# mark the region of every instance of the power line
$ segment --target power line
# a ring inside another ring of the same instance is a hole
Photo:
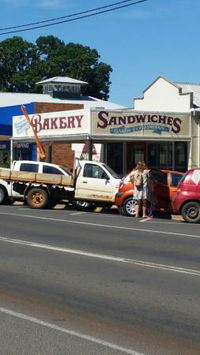
[[[42,21],[10,27],[0,29],[0,31],[2,30],[13,29],[17,29],[17,30],[2,32],[1,31],[0,35],[10,34],[18,32],[23,32],[31,30],[36,29],[47,27],[59,24],[64,23],[70,22],[90,17],[109,12],[123,8],[141,3],[145,2],[150,0],[140,0],[132,2],[133,1],[134,0],[125,0],[119,2],[104,6],[77,13],[60,17]],[[64,18],[69,18],[66,20],[58,21],[56,20],[60,20]],[[52,22],[48,24],[41,25],[38,24],[46,23],[48,23],[46,22]],[[28,28],[22,29],[18,29],[23,27],[27,27],[28,25]],[[37,26],[29,27],[33,25],[38,25],[40,26]],[[132,3],[126,3],[130,1]],[[127,4],[121,5],[123,3]],[[113,7],[109,9],[108,10],[109,7]],[[84,15],[82,16],[77,16],[79,15]],[[116,6],[116,5],[120,5],[121,6]],[[98,10],[102,10],[102,11],[98,11]],[[51,21],[55,21],[57,22],[53,22]],[[92,14],[90,13],[93,12]]]
[[[15,29],[29,26],[36,25],[48,22],[50,22],[66,18],[68,18],[84,14],[92,12],[103,9],[115,6],[116,5],[133,1],[134,0],[123,0],[112,4],[99,7],[84,11],[68,15],[62,16],[61,17],[53,18],[41,21],[24,24],[15,26],[9,27],[0,28],[0,32],[1,31],[12,29]],[[140,1],[139,1],[137,2],[142,2]]]

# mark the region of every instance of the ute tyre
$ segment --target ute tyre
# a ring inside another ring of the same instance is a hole
[[[182,216],[186,222],[192,223],[196,223],[200,221],[200,203],[195,201],[190,201],[192,202],[187,202],[183,207],[181,212]]]
[[[96,208],[96,205],[94,203],[85,201],[77,200],[78,201],[73,201],[73,205],[76,210],[81,211],[93,212]]]
[[[30,190],[27,195],[27,204],[32,208],[37,209],[41,209],[45,208],[48,204],[49,198],[48,194],[44,189],[40,188],[34,188]]]
[[[120,213],[125,216],[135,217],[136,212],[135,211],[136,200],[133,199],[133,197],[130,197],[126,199],[123,203],[120,209]]]
[[[7,196],[6,192],[4,188],[0,187],[0,205],[3,204],[5,204],[7,200]]]

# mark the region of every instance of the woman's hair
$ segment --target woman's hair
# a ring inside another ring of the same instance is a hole
[[[147,167],[144,161],[138,161],[137,165],[136,165],[135,169],[143,172],[143,171],[147,169]]]

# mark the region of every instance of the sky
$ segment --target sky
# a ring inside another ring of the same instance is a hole
[[[3,28],[13,26],[50,19],[96,8],[114,3],[120,0],[0,0],[0,41],[17,36],[34,43],[38,37],[52,35],[67,43],[71,42],[81,44],[97,50],[100,56],[100,61],[110,65],[113,70],[110,78],[111,82],[109,97],[109,101],[128,107],[133,107],[134,98],[143,97],[143,91],[160,75],[172,81],[181,82],[200,83],[200,29],[199,25],[200,11],[200,0],[150,0],[111,12],[88,18],[25,32],[1,35]]]

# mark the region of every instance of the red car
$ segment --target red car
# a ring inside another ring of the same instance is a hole
[[[185,174],[181,180],[178,185],[176,194],[172,202],[173,212],[177,213],[182,215],[185,221],[195,223],[200,221],[200,169],[191,169]]]
[[[175,196],[177,188],[178,183],[185,173],[182,172],[166,170],[149,170],[152,178],[152,192],[155,200],[156,206],[156,210],[164,212],[172,212],[172,208],[171,203],[172,200]],[[119,208],[120,214],[128,216],[135,216],[135,205],[136,201],[133,198],[133,193],[134,187],[129,177],[133,174],[134,170],[132,170],[129,174],[122,179],[119,186],[119,189],[115,197],[115,205]]]

